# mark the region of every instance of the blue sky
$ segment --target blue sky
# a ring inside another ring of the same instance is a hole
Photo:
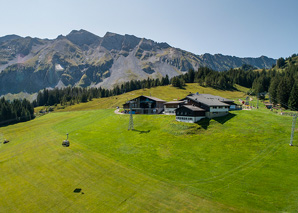
[[[205,53],[230,55],[241,57],[258,57],[262,55],[275,58],[286,57],[298,52],[298,0],[146,0],[58,0],[45,1],[39,0],[0,0],[0,37],[9,34],[54,39],[60,34],[65,35],[72,30],[84,29],[102,37],[107,31],[122,34],[129,34],[147,38],[159,42],[166,42],[171,45],[200,55]]]

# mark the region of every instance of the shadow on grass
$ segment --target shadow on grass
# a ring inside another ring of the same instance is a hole
[[[231,113],[229,113],[229,114],[225,116],[212,118],[213,119],[218,122],[218,123],[223,124],[230,120],[231,119],[236,116],[235,114]],[[197,124],[202,128],[206,130],[207,130],[210,124],[210,120],[212,119],[206,118],[205,118],[195,123]]]
[[[213,119],[219,123],[223,124],[230,120],[231,119],[236,116],[235,114],[231,113],[230,113],[227,115],[222,117],[218,117],[214,118]]]
[[[77,188],[72,192],[76,193],[80,193],[81,192],[81,188]]]
[[[204,129],[207,130],[210,124],[210,120],[212,119],[206,118],[202,119],[199,121],[195,123],[197,124]]]
[[[36,118],[37,117],[35,117],[31,119],[26,121],[20,121],[16,119],[11,119],[3,121],[0,121],[0,127],[6,127],[10,125],[13,125],[19,123],[27,122],[32,120]]]
[[[134,131],[139,132],[139,134],[148,133],[150,132],[150,130],[144,131],[139,130],[135,129],[131,130]]]

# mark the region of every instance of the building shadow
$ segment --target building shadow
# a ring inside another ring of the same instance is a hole
[[[80,193],[82,189],[81,188],[77,188],[72,192],[76,193]]]
[[[202,119],[199,121],[195,123],[197,124],[202,128],[206,130],[207,130],[210,124],[210,119],[209,118],[206,118]]]
[[[148,133],[150,132],[150,130],[144,131],[139,130],[135,129],[131,130],[134,131],[139,132],[139,134]]]
[[[231,119],[236,116],[235,114],[231,113],[228,114],[228,115],[220,117],[217,117],[213,118],[214,120],[221,124],[223,124],[230,120]]]

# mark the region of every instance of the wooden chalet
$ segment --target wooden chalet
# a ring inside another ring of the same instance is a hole
[[[191,105],[196,106],[205,110],[206,111],[205,113],[206,117],[211,118],[223,116],[228,114],[230,105],[226,103],[222,102],[217,99],[211,98],[206,98],[206,95],[205,97],[200,94],[192,94],[183,99],[185,102],[186,100],[186,105]]]
[[[179,121],[191,123],[194,123],[206,117],[206,110],[198,107],[197,106],[189,105],[184,105],[174,111],[176,112],[176,120]]]
[[[237,104],[232,100],[224,98],[219,96],[215,96],[210,94],[203,94],[195,93],[197,94],[192,94],[190,95],[195,95],[211,100],[217,100],[221,102],[225,103],[229,105],[229,110],[235,110],[237,108]]]
[[[167,102],[163,100],[155,97],[147,96],[142,96],[144,95],[137,97],[128,101],[123,105],[123,108],[127,113],[130,109],[130,104],[132,105],[132,113],[141,114],[157,114],[161,113],[164,109],[164,103]],[[134,103],[130,103],[131,102],[132,102]]]

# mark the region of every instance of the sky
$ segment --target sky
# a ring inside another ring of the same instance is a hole
[[[112,32],[124,35],[128,34],[143,38],[151,39],[157,42],[166,42],[170,45],[199,55],[204,53],[230,55],[240,57],[259,57],[263,55],[274,58],[287,57],[298,52],[298,0],[292,0],[53,0],[49,1],[37,0],[0,0],[0,37],[12,34],[23,36],[54,39],[59,35],[66,35],[73,30],[83,29],[102,37],[108,32]]]

